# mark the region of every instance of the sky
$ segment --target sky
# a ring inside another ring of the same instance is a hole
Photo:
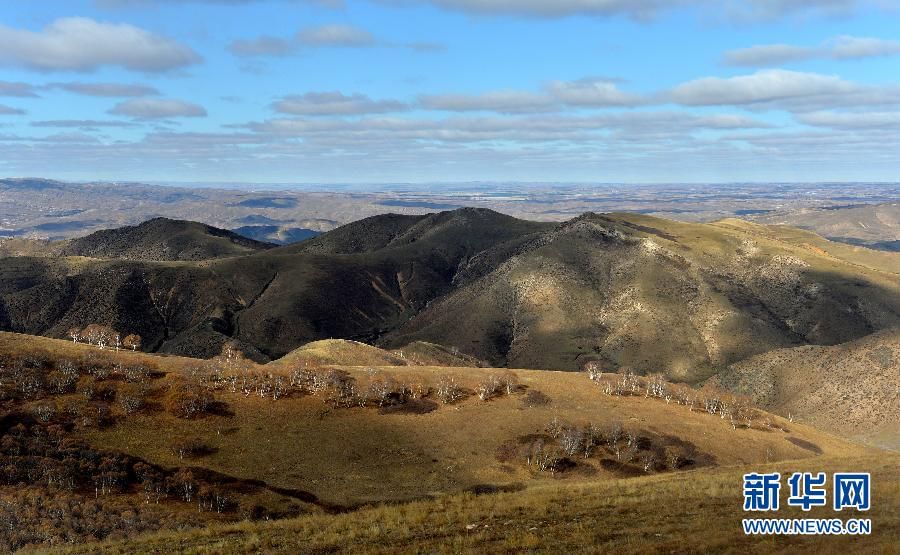
[[[900,0],[41,0],[0,0],[0,176],[35,176],[81,181],[338,184],[343,183],[515,182],[658,183],[900,181]]]

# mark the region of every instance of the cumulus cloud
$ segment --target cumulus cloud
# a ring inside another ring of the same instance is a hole
[[[325,47],[346,47],[355,48],[375,46],[377,42],[374,36],[366,30],[352,25],[334,24],[303,28],[297,34],[297,39],[300,44],[308,46]]]
[[[251,39],[239,39],[229,43],[228,50],[233,54],[240,57],[278,57],[291,55],[304,48],[372,48],[376,47],[403,48],[422,53],[442,52],[446,47],[438,43],[425,41],[404,43],[396,43],[380,39],[365,29],[350,25],[330,24],[300,29],[292,38],[262,36]]]
[[[475,111],[489,111],[508,114],[549,112],[560,110],[563,106],[583,108],[631,107],[650,103],[649,99],[621,90],[615,79],[601,78],[587,78],[574,81],[551,81],[545,84],[543,92],[538,93],[514,90],[491,91],[475,95],[465,94],[447,94],[425,95],[419,97],[420,106],[428,109],[460,112]]]
[[[459,112],[476,111],[491,111],[501,113],[532,113],[553,111],[559,108],[553,99],[545,95],[520,91],[506,90],[487,92],[479,95],[453,94],[423,95],[418,98],[421,106],[428,109]]]
[[[795,119],[801,123],[812,126],[836,129],[867,129],[900,128],[900,112],[844,112],[820,111],[796,115]]]
[[[100,22],[84,17],[59,18],[39,32],[0,25],[0,64],[21,66],[40,71],[90,71],[106,66],[115,66],[137,71],[160,72],[199,63],[202,58],[189,47],[131,25]]]
[[[349,115],[372,114],[403,111],[408,109],[408,105],[402,102],[391,100],[374,100],[365,95],[359,94],[345,95],[340,92],[334,91],[332,92],[310,92],[300,95],[293,95],[287,96],[273,103],[272,108],[281,113],[297,115]]]
[[[512,16],[555,18],[574,16],[607,17],[625,16],[640,21],[651,20],[666,12],[682,8],[702,8],[706,14],[711,14],[738,21],[753,21],[777,19],[799,14],[804,15],[848,15],[865,7],[881,8],[890,4],[876,0],[647,0],[379,0],[387,4],[427,4],[477,15]]]
[[[63,90],[73,93],[87,96],[106,97],[137,97],[158,95],[159,91],[153,87],[147,85],[137,84],[101,83],[69,82],[65,83],[51,83],[49,87]]]
[[[7,106],[0,104],[0,115],[22,115],[26,113],[24,110],[19,109]]]
[[[121,8],[173,4],[193,3],[200,4],[240,5],[265,2],[274,0],[95,0],[96,5],[103,8]],[[333,8],[338,8],[344,5],[343,0],[279,0],[284,3],[311,4],[315,4]]]
[[[632,112],[584,116],[503,116],[427,118],[370,117],[358,119],[281,118],[246,124],[247,128],[258,133],[286,137],[299,137],[306,141],[317,141],[332,144],[403,142],[475,143],[498,140],[525,143],[555,141],[567,141],[584,144],[608,140],[609,133],[636,136],[662,135],[688,137],[691,132],[704,129],[721,130],[748,129],[770,127],[767,123],[741,115],[727,114],[698,115],[668,111],[664,112]]]
[[[849,16],[865,8],[889,8],[889,3],[878,0],[732,0],[721,4],[729,15],[734,19],[746,21],[757,21],[774,20],[796,14],[836,17],[841,16]]]
[[[178,117],[204,117],[208,114],[203,107],[196,104],[174,99],[135,99],[122,102],[111,108],[109,114],[127,116],[139,119],[164,119]]]
[[[21,82],[16,82],[0,81],[0,96],[13,97],[37,97],[34,86],[30,84]]]
[[[900,54],[900,41],[866,37],[840,36],[818,46],[812,47],[782,44],[758,45],[726,52],[722,58],[725,65],[757,67],[777,65],[791,62],[818,59],[846,60],[888,56]]]
[[[677,86],[664,96],[675,103],[690,106],[738,105],[758,109],[783,109],[795,111],[811,111],[837,107],[866,106],[890,106],[900,104],[900,86],[868,86],[848,81],[836,76],[784,70],[762,70],[752,74],[727,78],[709,77],[693,80]]]
[[[785,44],[771,44],[767,45],[758,45],[726,52],[723,57],[723,63],[732,66],[743,66],[756,67],[778,65],[789,62],[807,60],[816,57],[819,49]]]
[[[654,17],[659,11],[676,7],[689,3],[683,0],[515,0],[429,0],[427,2],[438,6],[472,13],[502,15],[522,15],[538,17],[562,17],[574,15],[607,16],[624,15],[638,19],[646,19]]]
[[[830,56],[835,59],[854,59],[889,56],[900,54],[900,41],[866,37],[842,36],[832,40],[828,48]]]
[[[237,56],[284,56],[293,53],[296,49],[297,45],[293,41],[276,37],[263,36],[258,38],[245,40],[241,39],[233,41],[228,47],[229,52]]]
[[[646,102],[640,96],[623,91],[618,86],[614,80],[593,78],[588,78],[575,81],[551,81],[547,86],[548,91],[557,99],[569,105],[590,107],[635,106]]]
[[[32,121],[30,125],[36,127],[73,128],[77,128],[86,130],[90,129],[105,128],[116,128],[133,127],[137,124],[128,121],[108,120],[44,120]]]

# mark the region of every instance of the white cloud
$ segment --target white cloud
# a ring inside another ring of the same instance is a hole
[[[572,106],[611,107],[635,106],[646,102],[640,96],[630,93],[621,90],[614,81],[607,79],[588,78],[575,81],[552,81],[546,86],[549,92],[560,101]]]
[[[306,141],[322,141],[331,144],[382,144],[403,142],[452,143],[476,144],[485,141],[506,141],[523,143],[557,141],[587,144],[607,140],[610,133],[618,133],[631,136],[661,135],[687,137],[695,130],[748,129],[770,127],[764,122],[735,114],[694,115],[681,112],[629,112],[584,116],[510,116],[454,117],[441,119],[419,118],[371,117],[351,120],[341,119],[284,118],[250,123],[245,126],[254,132],[285,137],[298,137]]]
[[[350,115],[371,114],[403,111],[409,108],[405,103],[393,100],[374,100],[365,95],[359,94],[345,95],[337,91],[331,92],[310,92],[300,95],[293,95],[287,96],[272,104],[273,109],[281,113],[297,115]]]
[[[349,25],[332,24],[300,29],[292,38],[261,36],[256,38],[235,40],[229,44],[228,49],[234,56],[247,57],[278,57],[291,55],[304,48],[372,48],[376,47],[403,48],[422,53],[431,53],[445,50],[444,45],[428,41],[397,43],[379,39],[365,29]]]
[[[59,18],[38,32],[0,25],[0,64],[21,66],[40,71],[89,71],[106,66],[115,66],[137,71],[154,72],[164,71],[199,63],[202,58],[189,47],[131,25],[99,22],[85,17]]]
[[[7,106],[0,104],[0,115],[21,115],[25,114],[25,111],[20,109]]]
[[[297,34],[297,41],[305,46],[328,47],[366,47],[375,46],[377,42],[374,36],[366,30],[355,26],[339,24],[333,24],[301,29]]]
[[[867,129],[900,128],[900,112],[843,112],[822,111],[802,114],[798,114],[795,118],[798,122],[812,126],[836,129]]]
[[[423,95],[418,98],[421,106],[427,109],[459,112],[476,111],[491,111],[501,113],[532,113],[553,111],[559,108],[552,98],[545,95],[513,90],[505,90],[503,91],[492,91],[477,95],[454,94]]]
[[[833,59],[858,59],[862,58],[890,56],[900,54],[900,41],[866,37],[841,36],[833,40],[830,45],[830,54]]]
[[[846,16],[868,7],[878,9],[891,7],[889,2],[878,0],[379,0],[387,4],[427,4],[477,15],[516,16],[555,18],[574,16],[607,17],[623,16],[642,21],[651,20],[666,12],[684,8],[693,8],[704,14],[743,22],[777,19],[797,15]]]
[[[54,83],[49,85],[50,87],[64,90],[69,92],[88,96],[105,97],[136,97],[158,95],[159,91],[153,87],[139,84],[99,83],[70,82],[66,83]]]
[[[246,4],[259,3],[277,0],[95,0],[95,4],[103,8],[120,8],[137,7],[170,4],[183,4],[187,3],[204,4],[235,5],[242,5]],[[279,0],[284,3],[313,4],[334,8],[342,7],[344,4],[343,0]]]
[[[255,39],[244,40],[242,39],[233,41],[228,48],[231,53],[237,56],[284,56],[293,53],[296,49],[296,45],[293,41],[275,37],[262,36]]]
[[[778,65],[788,62],[812,59],[817,55],[818,49],[785,44],[770,44],[768,45],[758,45],[726,52],[723,57],[723,61],[726,65],[735,66],[745,66],[754,67]]]
[[[737,105],[759,109],[784,109],[796,111],[810,111],[836,107],[869,106],[888,106],[900,104],[900,86],[869,86],[847,81],[836,76],[783,70],[763,70],[752,74],[727,78],[709,77],[693,80],[677,86],[665,95],[669,100],[683,105],[695,106]]]
[[[13,97],[37,97],[34,86],[30,84],[21,82],[16,82],[0,81],[0,96]]]
[[[41,120],[37,121],[32,121],[30,125],[36,127],[76,128],[88,130],[106,127],[112,128],[133,127],[138,124],[128,121],[106,120]]]
[[[790,62],[817,59],[843,60],[890,56],[900,54],[900,41],[866,37],[840,36],[825,42],[818,46],[812,47],[783,44],[758,45],[726,52],[723,57],[723,61],[726,65],[756,67],[779,65]]]
[[[109,114],[128,116],[140,119],[163,119],[177,117],[204,117],[208,114],[203,107],[189,102],[171,99],[136,99],[119,103],[110,110]]]

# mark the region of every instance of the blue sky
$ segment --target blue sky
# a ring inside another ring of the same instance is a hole
[[[0,0],[0,176],[34,175],[76,180],[130,180],[184,182],[362,183],[462,181],[630,182],[841,181],[896,181],[900,164],[900,10],[897,2],[882,0],[370,0],[84,0],[48,1]]]

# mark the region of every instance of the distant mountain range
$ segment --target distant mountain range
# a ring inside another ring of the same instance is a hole
[[[784,212],[771,213],[753,217],[755,221],[762,223],[788,225],[811,230],[829,239],[874,249],[900,252],[900,201],[878,204],[850,205],[819,208],[807,208]]]

